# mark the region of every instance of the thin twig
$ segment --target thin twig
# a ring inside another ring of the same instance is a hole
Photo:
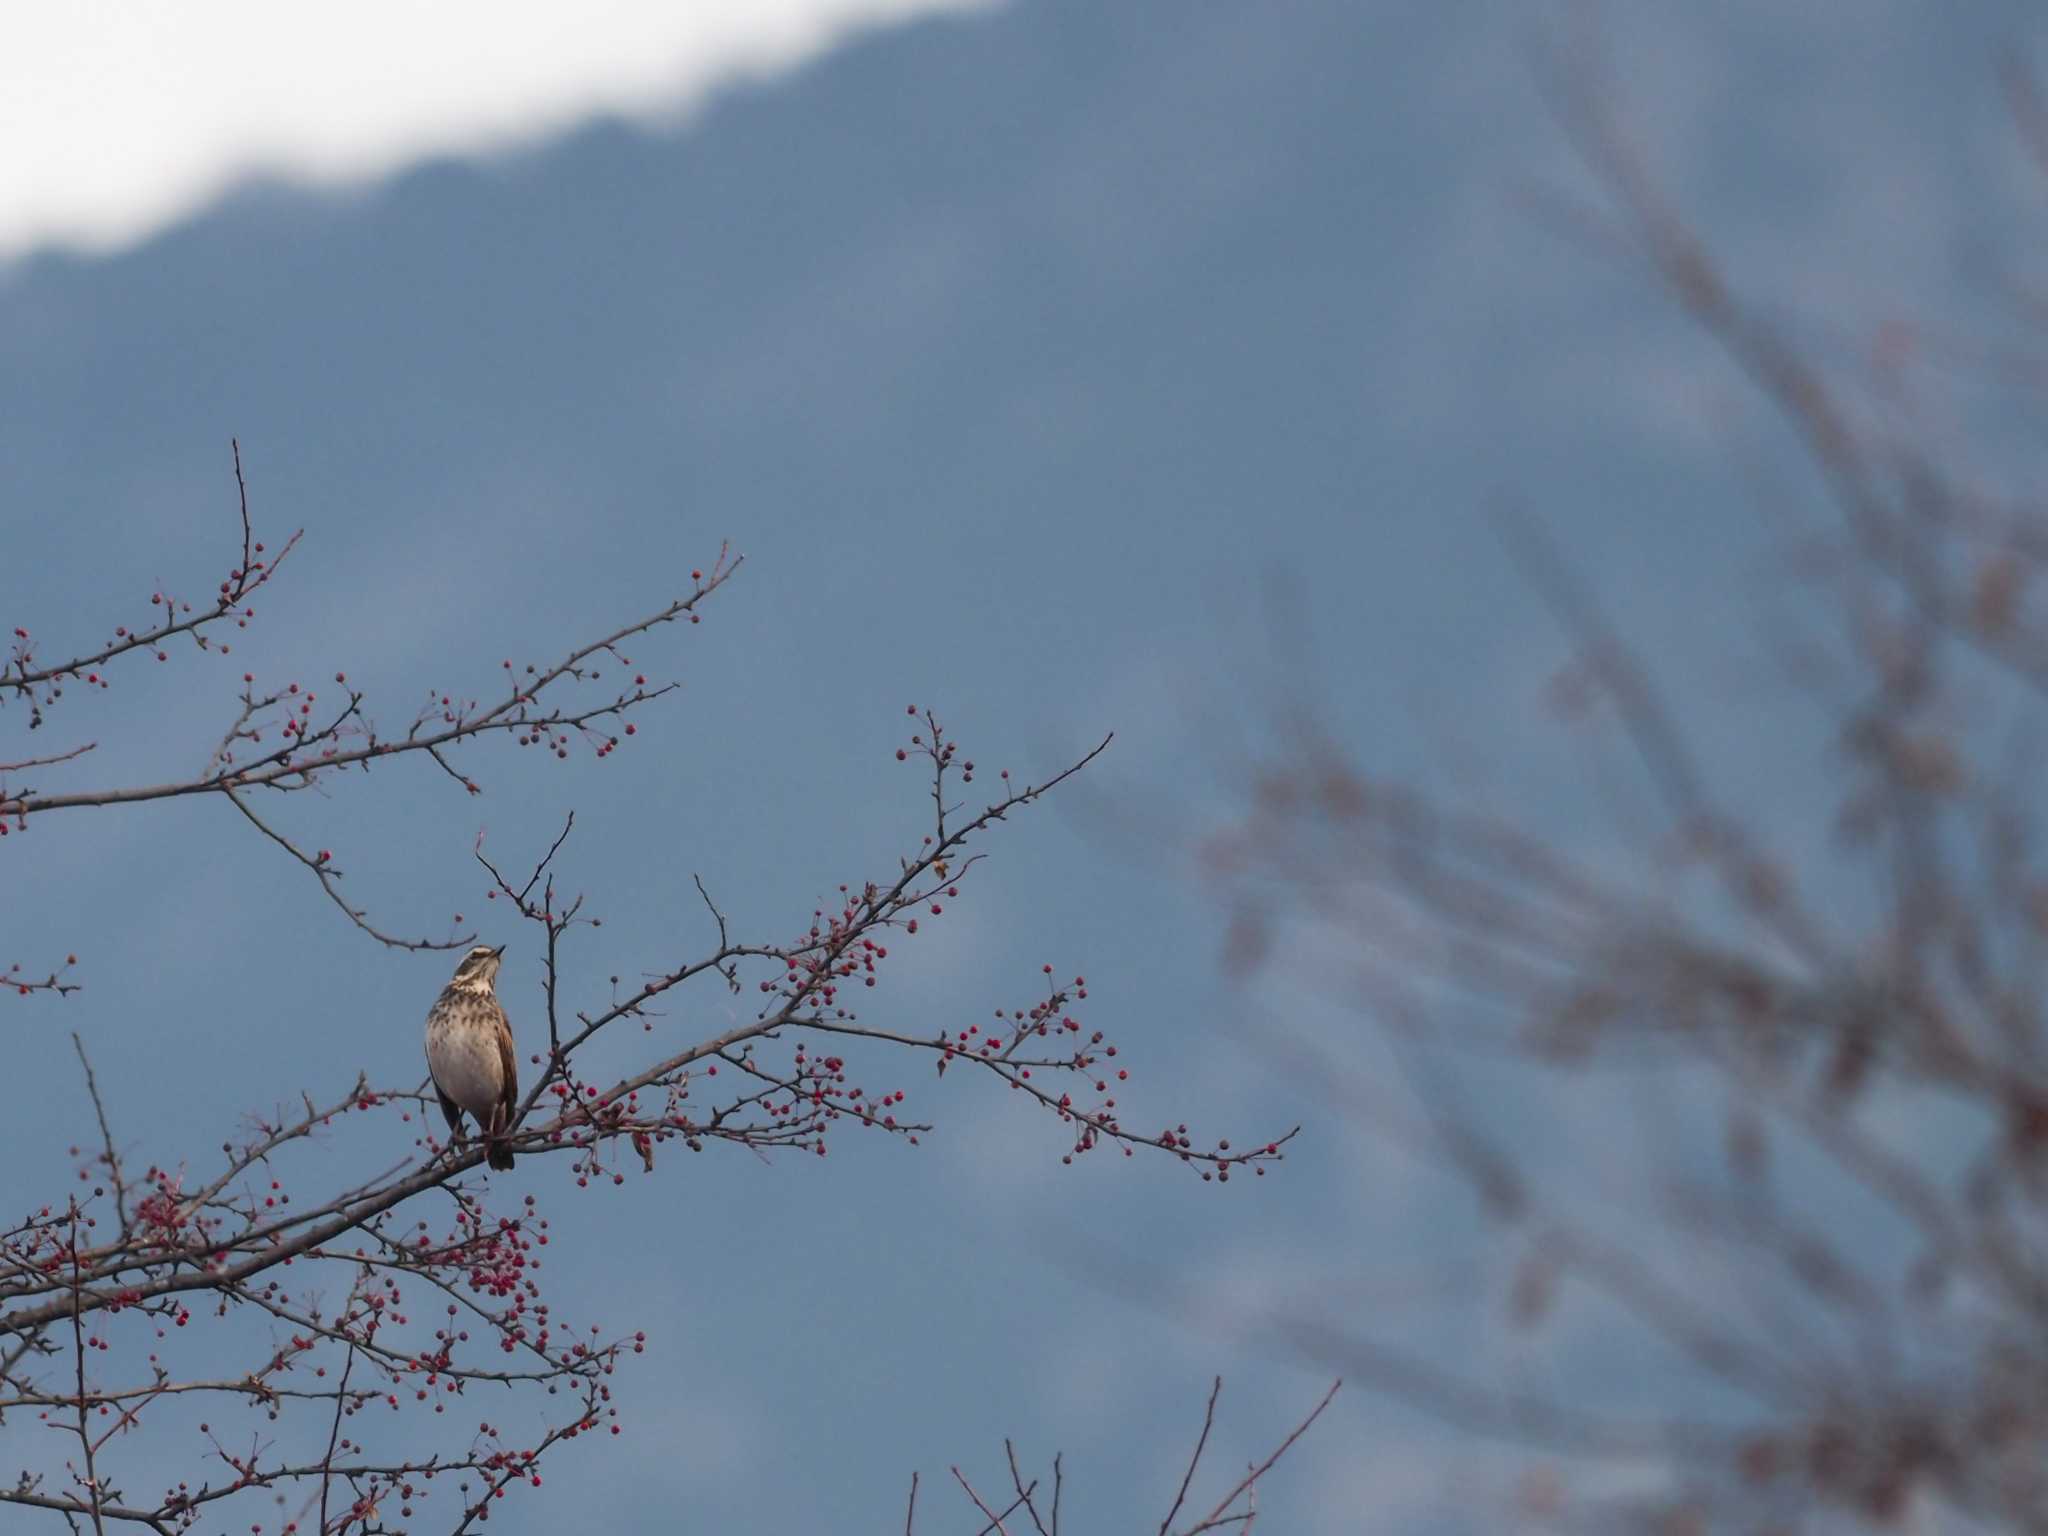
[[[1256,1485],[1257,1480],[1273,1467],[1315,1422],[1327,1408],[1343,1384],[1340,1377],[1331,1386],[1316,1406],[1265,1460],[1252,1468],[1203,1521],[1184,1532],[1182,1536],[1193,1536],[1223,1524],[1232,1505]]]
[[[127,1189],[121,1161],[115,1147],[96,1078],[79,1034],[75,1030],[71,1037],[85,1076],[89,1094],[101,1135],[110,1184],[113,1190],[120,1232],[125,1237],[130,1227],[127,1205]]]
[[[1181,1508],[1200,1462],[1213,1426],[1215,1410],[1223,1383],[1221,1375],[1214,1379],[1207,1401],[1202,1427],[1186,1470],[1173,1503],[1159,1527],[1159,1536],[1166,1536]]]

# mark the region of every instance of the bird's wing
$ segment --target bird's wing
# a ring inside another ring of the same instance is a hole
[[[433,1053],[430,1047],[437,1018],[443,1012],[446,999],[438,1000],[428,1012],[426,1022],[426,1044],[428,1048],[424,1052],[425,1060],[429,1070],[429,1077],[437,1093],[446,1101],[447,1096],[443,1090],[434,1069]]]
[[[435,1089],[444,1116],[453,1134],[461,1136],[463,1110],[449,1096],[440,1091],[437,1081]]]
[[[500,1101],[501,1116],[500,1123],[502,1128],[510,1130],[517,1099],[517,1068],[514,1042],[509,1022],[501,1007],[499,1011],[500,1026],[498,1037],[502,1082]]]

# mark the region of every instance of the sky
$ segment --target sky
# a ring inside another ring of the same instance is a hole
[[[0,261],[50,243],[103,251],[131,242],[191,213],[239,179],[265,173],[328,184],[360,183],[428,154],[484,151],[537,140],[602,110],[663,119],[683,115],[718,83],[792,69],[855,27],[976,4],[978,0],[719,0],[683,6],[612,0],[575,8],[468,0],[422,8],[389,0],[317,10],[238,0],[198,8],[144,0],[23,9],[10,18],[0,88]]]
[[[579,996],[701,948],[700,874],[739,928],[781,937],[844,881],[885,869],[922,832],[920,796],[894,761],[907,701],[939,707],[976,758],[1035,774],[1118,734],[1076,793],[1005,829],[980,882],[876,1000],[909,1030],[986,1016],[1053,964],[1088,975],[1094,1016],[1127,1043],[1139,1106],[1242,1134],[1305,1125],[1284,1169],[1219,1191],[1147,1159],[1062,1168],[1056,1131],[956,1077],[908,1083],[941,1125],[921,1152],[857,1141],[825,1160],[706,1156],[600,1192],[521,1166],[559,1222],[552,1283],[565,1311],[651,1336],[615,1384],[630,1429],[617,1447],[573,1447],[491,1530],[731,1531],[893,1525],[908,1476],[1065,1448],[1082,1524],[1124,1527],[1164,1511],[1213,1373],[1228,1378],[1221,1432],[1231,1461],[1268,1449],[1334,1374],[1244,1324],[1275,1298],[1327,1294],[1451,1367],[1493,1358],[1505,1273],[1443,1273],[1471,1219],[1453,1189],[1342,1113],[1273,1046],[1280,1023],[1364,1057],[1357,1015],[1285,976],[1234,990],[1218,963],[1225,919],[1192,872],[1190,849],[1237,801],[1281,662],[1371,768],[1458,780],[1599,855],[1616,833],[1541,698],[1569,650],[1491,536],[1486,509],[1506,497],[1549,525],[1685,699],[1730,798],[1763,799],[1810,837],[1823,760],[1755,750],[1806,738],[1760,703],[1752,628],[1774,537],[1818,492],[1770,410],[1649,283],[1531,213],[1531,191],[1597,195],[1537,88],[1551,25],[1520,4],[1023,0],[1000,6],[691,7],[693,37],[637,6],[554,37],[528,11],[455,7],[322,37],[277,6],[171,13],[148,50],[134,9],[11,21],[0,188],[1,618],[58,645],[145,612],[152,584],[209,586],[233,532],[228,440],[240,438],[258,527],[306,537],[234,658],[275,679],[350,674],[383,722],[666,600],[728,540],[749,562],[696,629],[650,641],[647,661],[686,684],[602,765],[478,749],[474,803],[436,774],[371,775],[280,808],[296,834],[346,859],[355,895],[399,928],[476,912],[475,838],[516,858],[576,807],[569,872],[607,924],[571,962]],[[1600,15],[1624,119],[1742,282],[1852,363],[1904,316],[1934,345],[1995,333],[2001,257],[2039,246],[2042,205],[1992,87],[2001,49],[2036,38],[2025,10],[1656,2]],[[86,989],[10,1016],[22,1079],[50,1085],[10,1117],[1,1192],[18,1205],[61,1185],[86,1116],[68,1031],[86,1039],[116,1123],[141,1156],[194,1161],[256,1108],[354,1080],[415,1081],[419,1020],[447,965],[376,949],[220,807],[184,804],[65,820],[6,843],[5,941],[22,959],[77,950]],[[1354,1390],[1269,1485],[1272,1529],[1490,1531],[1523,1459]],[[102,745],[71,783],[162,779],[205,759],[240,670],[182,653],[65,717]],[[536,961],[522,934],[498,932],[514,1026],[533,1020]],[[1542,1125],[1589,1159],[1640,1105]],[[715,1028],[728,1002],[687,996],[663,1028]],[[1982,403],[1947,391],[1927,408],[1975,431]],[[169,1429],[134,1482],[181,1464]]]

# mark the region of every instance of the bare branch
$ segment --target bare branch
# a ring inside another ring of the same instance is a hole
[[[1222,1388],[1222,1379],[1219,1375],[1214,1380],[1205,1408],[1202,1426],[1187,1468],[1173,1502],[1159,1528],[1160,1536],[1167,1536],[1183,1504],[1200,1462],[1213,1426],[1216,1403]]]
[[[1239,1517],[1230,1513],[1239,1500],[1249,1495],[1258,1482],[1287,1452],[1316,1421],[1334,1399],[1342,1384],[1340,1379],[1334,1382],[1315,1407],[1262,1462],[1251,1468],[1235,1487],[1220,1501],[1200,1523],[1186,1529],[1182,1536],[1195,1536],[1201,1532],[1214,1529]]]

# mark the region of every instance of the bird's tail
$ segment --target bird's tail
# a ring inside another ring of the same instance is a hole
[[[499,1171],[508,1171],[514,1166],[514,1154],[511,1148],[505,1141],[493,1140],[487,1144],[487,1163],[491,1169]]]

